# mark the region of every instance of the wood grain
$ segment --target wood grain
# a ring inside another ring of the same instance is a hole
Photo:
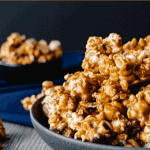
[[[19,125],[15,124],[6,122],[3,122],[3,126],[4,126],[6,130],[7,136],[3,141],[0,141],[0,145],[2,146],[2,150],[54,150],[48,146],[40,137],[36,132],[34,129],[35,128]]]

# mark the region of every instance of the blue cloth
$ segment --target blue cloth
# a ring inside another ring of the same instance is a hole
[[[7,86],[0,87],[0,115],[3,121],[5,121],[9,122],[23,125],[32,126],[32,124],[30,118],[29,111],[26,111],[23,107],[20,101],[22,99],[28,96],[35,94],[35,95],[40,93],[42,88],[42,83],[31,83],[33,84],[15,85]],[[62,60],[62,71],[67,71],[65,72],[72,73],[78,71],[77,68],[81,66],[82,60],[84,59],[84,55],[83,53],[79,53],[67,52],[69,53],[64,53]],[[62,85],[62,84],[65,80],[64,81],[64,77],[62,77],[58,79],[53,81],[55,85]],[[3,79],[0,79],[0,83],[4,83]],[[74,70],[71,69],[74,68]]]

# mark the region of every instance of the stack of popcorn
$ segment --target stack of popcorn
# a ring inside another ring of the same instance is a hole
[[[21,35],[18,33],[13,33],[8,37],[6,42],[2,44],[0,52],[0,55],[1,61],[11,64],[20,64],[24,65],[31,64],[35,62],[41,63],[45,63],[48,61],[50,61],[58,58],[62,56],[63,53],[60,41],[56,40],[52,40],[49,44],[44,40],[37,41],[33,38],[28,39],[27,40],[25,35]]]
[[[56,86],[50,81],[43,81],[43,88],[42,92],[45,96],[42,102],[44,113],[48,118],[49,129],[55,132],[74,139],[96,143],[129,147],[145,147],[150,148],[150,85],[142,86],[136,94],[131,93],[130,86],[146,81],[150,80],[150,36],[140,39],[138,43],[136,38],[135,38],[123,45],[120,35],[112,33],[104,39],[101,37],[89,37],[88,41],[87,41],[85,57],[82,64],[83,71],[79,71],[72,74],[68,74],[64,77],[66,81],[62,86]],[[26,103],[24,99],[24,104]]]

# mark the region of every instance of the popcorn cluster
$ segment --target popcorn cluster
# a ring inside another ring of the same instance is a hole
[[[144,81],[148,81],[150,77],[150,35],[145,38],[140,38],[139,42],[134,38],[126,44],[122,45],[121,36],[115,33],[112,33],[104,39],[101,37],[89,37],[88,41],[87,41],[85,57],[82,64],[84,71],[79,71],[72,74],[68,74],[64,77],[66,81],[62,86],[56,86],[50,81],[43,82],[43,88],[42,92],[45,96],[42,102],[44,114],[48,117],[49,129],[55,132],[71,138],[78,139],[83,141],[128,147],[145,147],[150,148],[150,85],[142,86],[136,94],[131,93],[130,88],[131,86]]]
[[[48,89],[53,86],[54,86],[53,83],[54,82],[48,81],[44,81],[42,84],[42,89],[41,93],[40,93],[36,95],[34,95],[34,94],[29,97],[25,97],[25,98],[21,100],[21,102],[25,110],[30,110],[31,108],[31,107],[36,100],[45,95],[46,91],[46,89],[48,93]]]
[[[3,125],[3,123],[1,117],[0,118],[0,140],[6,137],[6,134],[5,129]],[[1,150],[1,146],[0,144],[0,148]]]
[[[145,39],[141,38],[140,39],[138,43],[136,38],[134,38],[130,41],[123,45],[121,39],[120,35],[113,33],[111,33],[107,38],[103,39],[101,38],[103,37],[90,37],[87,42],[86,48],[87,48],[86,52],[85,57],[82,64],[83,69],[86,71],[96,72],[101,74],[107,79],[109,78],[114,81],[121,81],[119,82],[127,81],[129,85],[145,80],[148,80],[150,77],[150,52],[149,48],[150,40],[150,36],[147,36]]]
[[[0,118],[0,138],[4,138],[6,136],[5,129],[5,127],[4,129],[2,122],[3,124],[1,117]]]
[[[17,33],[13,33],[8,37],[6,42],[2,44],[0,52],[0,55],[1,61],[11,64],[20,64],[24,65],[31,64],[35,62],[42,63],[56,59],[62,56],[62,52],[63,53],[60,41],[56,40],[52,40],[49,44],[44,40],[37,41],[33,38],[28,39],[27,40],[25,35],[21,35]]]

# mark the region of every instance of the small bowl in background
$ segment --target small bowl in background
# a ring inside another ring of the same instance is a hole
[[[51,61],[47,61],[46,63],[39,63],[35,62],[35,63],[29,65],[11,64],[10,64],[0,61],[0,73],[1,79],[5,81],[7,85],[12,84],[16,84],[33,83],[42,82],[45,80],[53,80],[59,77],[60,77],[61,73],[62,63],[62,57],[59,58]]]

